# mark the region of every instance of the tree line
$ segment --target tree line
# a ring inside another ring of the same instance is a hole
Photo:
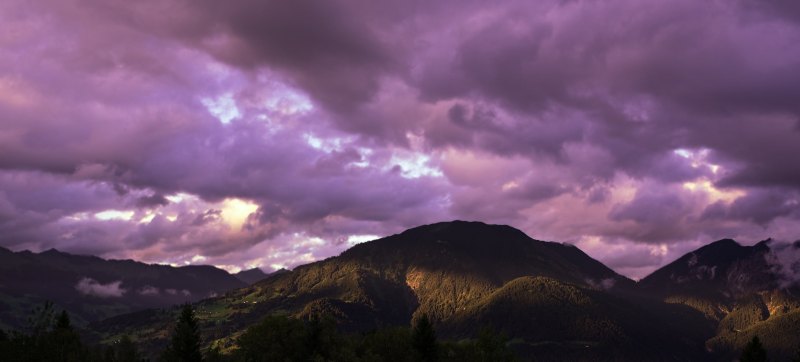
[[[35,361],[72,362],[138,362],[142,360],[135,344],[129,337],[125,336],[107,346],[88,346],[81,340],[81,336],[74,328],[66,311],[56,313],[51,302],[46,302],[43,306],[35,308],[28,322],[27,328],[7,333],[0,329],[0,361],[11,362],[31,362]]]
[[[468,361],[515,361],[515,357],[508,347],[506,338],[487,329],[480,332],[477,339],[458,343],[440,341],[429,318],[423,314],[412,327],[391,327],[360,334],[347,334],[339,331],[334,320],[329,318],[314,318],[303,320],[281,315],[271,315],[249,328],[237,339],[236,348],[223,353],[217,345],[203,349],[197,319],[191,304],[185,304],[181,308],[168,345],[154,360],[165,362],[215,362],[219,361],[242,362],[281,361],[386,361],[407,362]],[[90,346],[83,342],[80,335],[72,326],[67,311],[56,313],[51,302],[34,310],[26,328],[8,333],[0,330],[0,361],[9,362],[49,361],[60,362],[140,362],[149,361],[137,348],[135,342],[128,336],[123,336],[107,345]]]
[[[346,334],[339,331],[334,320],[329,318],[314,318],[303,320],[281,315],[271,315],[246,330],[237,340],[236,347],[223,353],[217,345],[203,350],[197,321],[191,304],[184,304],[181,309],[167,347],[155,360],[166,362],[195,362],[328,361],[446,362],[451,361],[501,362],[518,360],[508,345],[507,338],[484,327],[475,339],[456,342],[438,340],[434,327],[426,315],[421,315],[412,327],[392,327],[359,334]],[[56,312],[50,302],[34,310],[25,329],[8,333],[0,330],[0,361],[15,362],[44,361],[69,362],[148,362],[130,337],[123,336],[108,345],[87,346],[73,327],[66,311]],[[757,336],[743,350],[739,360],[743,362],[767,362],[767,353]],[[799,350],[792,362],[800,362]]]

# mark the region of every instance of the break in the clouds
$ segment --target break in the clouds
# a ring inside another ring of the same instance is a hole
[[[791,242],[800,235],[800,5],[784,0],[676,1],[594,0],[502,1],[242,1],[232,2],[171,0],[124,2],[81,0],[25,2],[13,0],[0,3],[0,245],[16,249],[55,249],[172,264],[205,263],[236,269],[290,267],[336,254],[353,244],[420,224],[459,218],[515,225],[535,238],[573,243],[626,275],[639,277],[702,243],[729,236],[747,244],[770,237]]]

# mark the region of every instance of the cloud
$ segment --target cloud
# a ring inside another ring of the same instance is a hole
[[[115,281],[107,284],[103,284],[91,278],[85,277],[76,283],[75,289],[81,293],[90,296],[94,296],[102,298],[112,298],[121,297],[128,291],[125,289],[120,287],[122,281]]]
[[[152,0],[113,3],[93,0],[28,2],[13,0],[0,4],[0,19],[10,31],[0,37],[0,68],[7,69],[0,86],[0,246],[41,250],[54,247],[68,251],[181,265],[202,254],[206,263],[239,267],[291,266],[340,253],[351,235],[388,235],[416,225],[450,219],[472,219],[511,224],[537,238],[577,243],[590,239],[619,251],[611,255],[599,247],[589,250],[593,256],[637,276],[669,261],[677,253],[724,236],[757,241],[774,234],[793,239],[800,230],[800,176],[799,141],[800,97],[798,8],[790,1],[595,1],[483,2],[261,1],[243,1],[223,6],[212,1]]]
[[[796,285],[800,282],[800,240],[793,243],[780,243],[772,242],[770,245],[770,252],[765,255],[765,259],[779,277],[781,281],[781,287],[786,288]]]
[[[191,292],[185,289],[180,289],[178,289],[169,288],[164,290],[167,294],[175,296],[180,295],[188,297],[191,296]]]
[[[160,290],[158,288],[154,287],[148,285],[143,287],[138,290],[137,291],[138,294],[145,296],[155,296],[160,294]]]
[[[606,278],[599,281],[596,281],[591,279],[587,279],[585,280],[587,284],[591,287],[595,289],[604,290],[608,290],[612,288],[613,288],[617,281],[613,278]]]

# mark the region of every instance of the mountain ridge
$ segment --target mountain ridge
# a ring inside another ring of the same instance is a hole
[[[37,253],[26,251],[14,252],[3,247],[0,251],[0,307],[0,328],[20,328],[24,323],[30,308],[47,300],[52,301],[72,314],[75,322],[79,325],[120,314],[153,307],[163,307],[187,301],[194,301],[247,285],[225,271],[212,266],[192,265],[177,267],[159,264],[148,264],[126,259],[103,259],[95,256],[71,254],[52,249]]]
[[[422,225],[396,234],[355,245],[339,255],[264,276],[252,284],[195,302],[204,340],[226,350],[235,349],[236,337],[267,315],[282,314],[310,321],[322,315],[332,317],[342,331],[362,333],[387,327],[408,326],[425,313],[444,339],[470,339],[478,329],[487,325],[513,339],[516,352],[546,360],[617,360],[731,360],[752,335],[759,334],[771,338],[767,344],[773,359],[789,356],[800,341],[783,335],[796,322],[800,324],[800,292],[783,288],[768,257],[772,251],[768,240],[746,247],[731,239],[721,239],[687,253],[637,282],[622,276],[573,245],[537,240],[510,226],[458,221]],[[98,340],[111,341],[125,334],[133,335],[148,351],[159,351],[166,343],[164,331],[171,329],[175,308],[146,310],[89,323]]]
[[[486,323],[521,343],[516,344],[522,353],[540,355],[570,355],[582,360],[590,352],[632,359],[667,360],[674,356],[695,356],[703,351],[702,343],[714,332],[698,312],[680,305],[670,305],[644,298],[625,299],[635,291],[635,282],[617,273],[573,246],[536,240],[509,226],[474,222],[455,221],[425,225],[354,246],[338,256],[300,266],[286,273],[270,276],[254,284],[196,304],[201,327],[207,341],[223,348],[234,348],[236,336],[266,315],[278,313],[309,320],[322,315],[333,317],[343,331],[362,332],[393,326],[407,326],[425,313],[444,338],[469,338],[478,328],[475,323]],[[94,323],[93,327],[106,339],[136,331],[159,331],[169,327],[170,311],[161,311],[144,318],[117,318],[113,321]],[[541,340],[541,335],[513,321],[527,319],[552,322],[562,321],[564,328],[549,340]],[[678,345],[670,358],[660,358],[661,351],[644,332],[652,324],[662,325],[665,332],[657,334]],[[702,334],[688,342],[663,315],[675,317]],[[484,317],[498,315],[506,304],[525,306],[535,300],[543,301],[540,308],[517,308],[516,317],[509,319]],[[136,335],[154,351],[165,343],[159,334]],[[536,300],[526,297],[529,288],[538,288]],[[600,333],[607,326],[615,326],[617,334]],[[589,311],[596,317],[587,320],[584,314]],[[619,337],[628,342],[619,345]]]

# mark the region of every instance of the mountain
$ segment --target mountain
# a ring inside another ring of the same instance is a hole
[[[274,313],[307,320],[320,316],[333,317],[342,332],[361,333],[386,327],[408,326],[424,314],[430,318],[440,338],[457,342],[475,338],[478,331],[487,326],[510,337],[510,347],[521,356],[538,360],[606,361],[629,360],[664,361],[727,361],[735,359],[748,341],[758,334],[773,360],[788,360],[800,345],[800,297],[795,278],[800,267],[800,243],[788,246],[765,241],[749,247],[725,238],[688,253],[636,283],[620,275],[572,245],[534,240],[513,227],[475,222],[454,221],[421,226],[391,236],[359,244],[335,257],[267,275],[254,271],[244,272],[258,281],[194,303],[204,343],[230,351],[244,331]],[[113,341],[130,334],[151,357],[164,349],[177,312],[176,307],[137,311],[90,323],[88,335],[96,341]],[[119,279],[118,287],[137,291],[127,279],[91,277],[107,288]]]
[[[235,274],[234,273],[234,277],[245,283],[249,285],[253,284],[267,277],[269,275],[263,272],[260,268],[251,268],[253,269],[243,270]]]
[[[640,281],[642,287],[664,295],[687,295],[702,296],[709,299],[723,302],[733,300],[759,291],[775,289],[780,285],[772,266],[768,262],[768,256],[770,252],[769,239],[752,246],[743,246],[730,239],[724,239],[707,245],[687,254],[654,272]]]
[[[762,340],[772,360],[786,360],[795,355],[800,342],[800,290],[795,281],[788,280],[783,272],[800,270],[800,258],[792,258],[800,255],[800,244],[773,246],[772,240],[766,240],[751,246],[743,246],[730,239],[725,239],[707,245],[687,254],[654,272],[639,282],[642,291],[658,297],[666,302],[685,305],[702,312],[709,321],[716,326],[716,335],[706,342],[706,348],[723,360],[734,358],[744,345],[756,335]]]
[[[151,265],[129,260],[106,260],[92,256],[73,255],[52,249],[41,253],[33,253],[28,251],[14,252],[0,247],[0,328],[8,329],[23,327],[31,309],[47,300],[53,301],[57,307],[69,311],[75,323],[80,325],[117,315],[153,307],[163,307],[188,301],[196,301],[248,285],[223,270],[210,266],[191,266],[175,267],[163,265]]]
[[[636,284],[591,258],[574,246],[535,240],[513,227],[475,222],[454,221],[417,227],[395,235],[357,245],[335,257],[298,267],[290,272],[269,276],[257,283],[195,304],[205,341],[229,348],[244,329],[272,313],[280,313],[306,319],[319,315],[333,316],[344,331],[362,332],[388,326],[406,326],[423,314],[428,315],[443,338],[454,339],[472,338],[482,325],[489,325],[509,336],[520,353],[551,359],[567,356],[573,360],[633,359],[642,360],[686,360],[703,353],[703,342],[714,334],[700,314],[690,308],[635,296]],[[123,316],[92,324],[102,339],[113,339],[122,334],[133,333],[153,350],[158,350],[166,342],[163,331],[168,330],[174,318],[172,310],[153,310],[135,315]]]

